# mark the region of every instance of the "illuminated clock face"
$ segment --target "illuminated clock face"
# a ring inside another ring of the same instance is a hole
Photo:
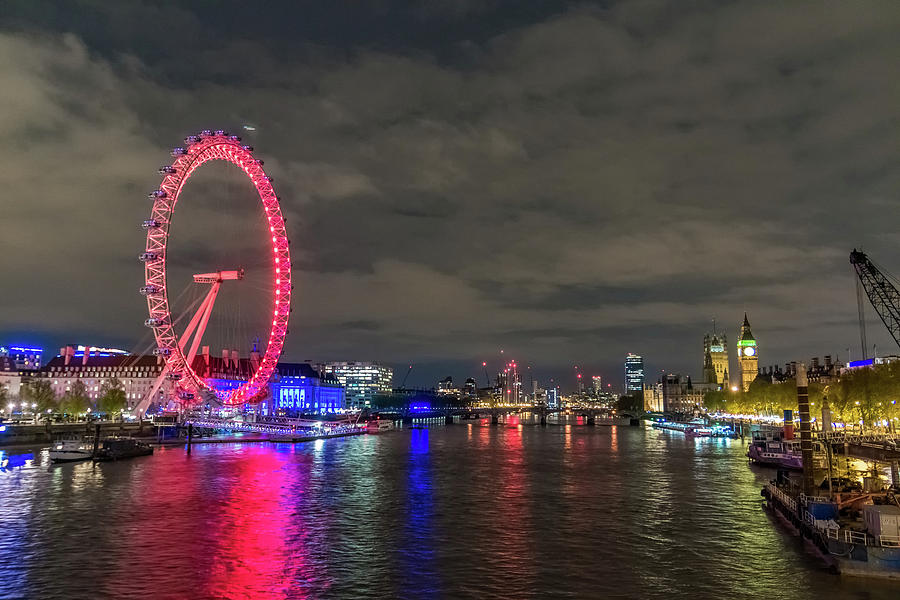
[[[743,354],[748,357],[752,357],[756,354],[756,350],[753,346],[748,346],[743,349]]]

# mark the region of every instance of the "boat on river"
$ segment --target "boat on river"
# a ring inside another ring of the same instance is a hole
[[[800,439],[781,440],[783,439],[755,437],[748,449],[747,455],[750,461],[758,464],[793,470],[803,470],[803,464],[800,443]],[[814,455],[814,469],[825,469],[825,450],[819,442],[813,441]]]
[[[683,432],[686,436],[701,437],[712,437],[717,438],[724,437],[733,438],[737,436],[731,428],[725,426],[715,425],[707,425],[702,422],[679,422],[660,421],[652,423],[654,428]]]
[[[858,491],[837,494],[832,498],[809,496],[796,492],[791,483],[773,481],[766,485],[761,492],[769,508],[796,533],[815,545],[822,557],[841,574],[900,580],[900,503],[892,490],[873,493]]]
[[[107,437],[102,440],[93,461],[111,461],[153,454],[153,447],[146,443],[131,438],[121,437]]]
[[[89,441],[84,440],[80,438],[58,440],[49,448],[49,457],[52,462],[56,463],[75,462],[85,460],[92,458],[92,447]]]
[[[391,420],[386,420],[379,419],[375,420],[367,421],[366,427],[367,433],[378,433],[388,431],[395,429],[395,423]]]

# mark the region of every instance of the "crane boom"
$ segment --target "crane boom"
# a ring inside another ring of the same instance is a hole
[[[883,273],[871,262],[866,254],[855,249],[850,253],[850,262],[853,266],[862,285],[873,307],[887,328],[896,343],[900,346],[900,293]]]

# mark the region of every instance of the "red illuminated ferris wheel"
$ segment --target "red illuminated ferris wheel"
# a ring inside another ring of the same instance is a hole
[[[147,232],[145,251],[139,256],[145,267],[145,284],[140,291],[147,298],[149,317],[144,324],[152,329],[156,340],[156,353],[164,358],[165,364],[162,373],[139,407],[145,410],[163,383],[169,382],[179,403],[189,404],[214,396],[222,404],[233,405],[256,401],[265,395],[268,382],[275,370],[284,345],[290,311],[291,285],[291,266],[288,240],[279,202],[270,179],[263,170],[263,161],[253,157],[253,147],[241,144],[241,139],[226,132],[206,130],[185,138],[185,146],[172,149],[173,163],[158,170],[163,177],[158,189],[150,193],[153,204],[150,218],[142,223]],[[266,217],[274,267],[272,319],[265,351],[251,377],[237,388],[217,391],[192,366],[221,284],[226,281],[243,279],[243,269],[194,274],[194,283],[211,287],[180,337],[176,333],[167,287],[167,249],[170,226],[179,197],[186,182],[199,167],[212,160],[221,160],[233,164],[246,174],[256,189]]]

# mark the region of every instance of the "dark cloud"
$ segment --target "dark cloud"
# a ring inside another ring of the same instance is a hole
[[[896,70],[900,11],[894,3],[804,5],[778,2],[565,3],[561,2],[273,3],[263,12],[250,5],[84,2],[39,7],[29,2],[10,2],[0,37],[2,95],[0,163],[6,209],[0,223],[4,307],[0,328],[57,343],[76,335],[130,347],[144,334],[139,265],[146,192],[157,183],[156,168],[185,134],[205,127],[255,125],[247,134],[275,178],[294,243],[296,299],[288,351],[294,358],[376,358],[400,364],[419,360],[436,374],[498,358],[500,347],[533,365],[541,378],[583,363],[618,381],[623,352],[645,353],[650,367],[699,373],[701,336],[713,317],[733,336],[745,310],[750,313],[765,364],[842,351],[857,339],[855,297],[847,251],[861,245],[888,267],[899,237],[890,219],[900,183],[896,170],[900,91]],[[185,270],[215,259],[215,236],[180,240]],[[216,213],[218,187],[198,179],[193,218]],[[891,347],[885,333],[872,326],[879,348]],[[254,244],[242,238],[233,244],[237,251]]]

